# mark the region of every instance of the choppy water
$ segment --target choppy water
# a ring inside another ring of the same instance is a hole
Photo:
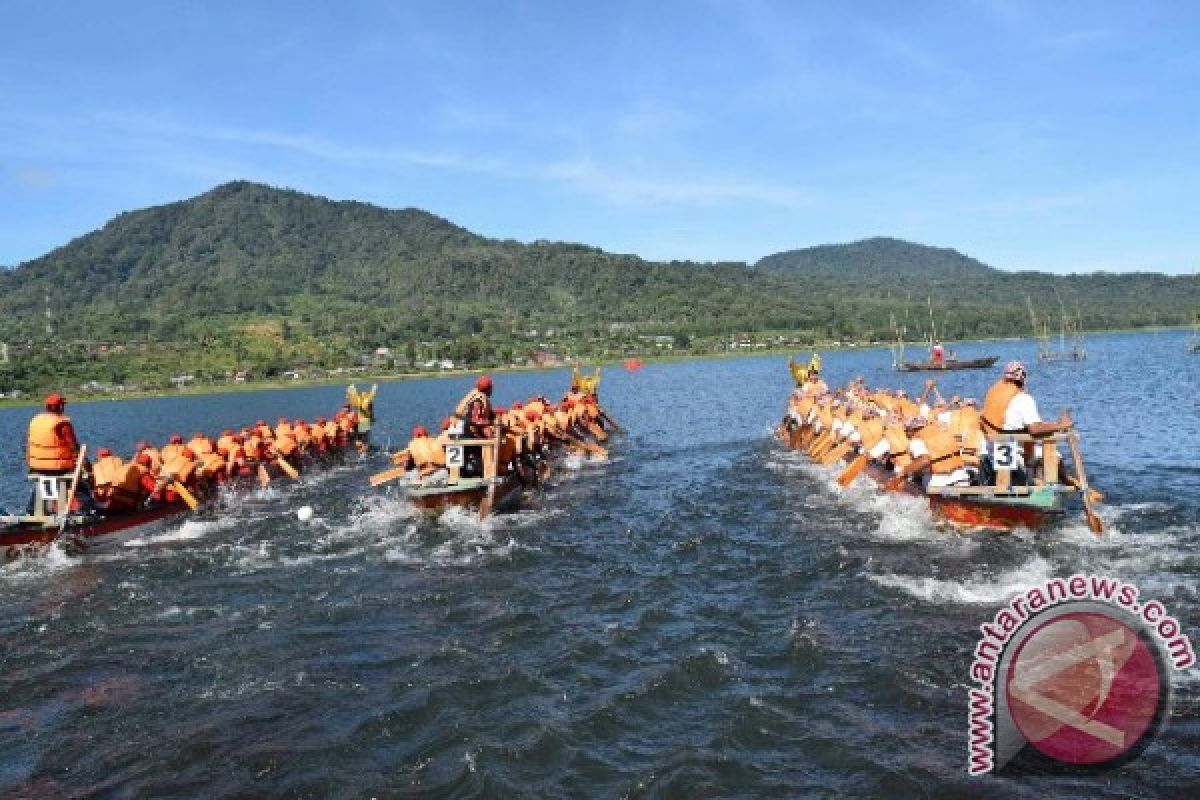
[[[382,462],[356,463],[236,501],[224,516],[190,520],[166,532],[78,558],[56,552],[0,569],[0,792],[21,796],[711,796],[1195,796],[1200,776],[1197,672],[1180,677],[1171,727],[1140,759],[1114,773],[1087,778],[971,779],[965,775],[967,671],[976,628],[1014,591],[1046,577],[1088,569],[1118,575],[1164,601],[1196,640],[1200,611],[1199,357],[1184,355],[1182,334],[1092,337],[1087,363],[1033,367],[1031,385],[1047,416],[1068,405],[1076,411],[1093,480],[1107,492],[1108,537],[1096,541],[1080,522],[1052,535],[962,539],[936,530],[921,503],[878,496],[861,485],[839,493],[829,475],[771,441],[789,386],[782,358],[758,358],[652,365],[635,374],[610,369],[601,388],[606,404],[631,433],[615,443],[610,464],[573,463],[529,509],[481,524],[462,512],[427,521],[398,496],[368,489],[364,478]],[[341,397],[337,388],[80,406],[71,411],[87,442],[128,447],[135,439],[268,418],[326,413]],[[441,416],[467,383],[457,379],[385,384],[379,389],[380,441]],[[893,375],[887,353],[826,354],[830,382],[861,374],[870,382],[919,388],[922,377]],[[3,497],[15,506],[23,493],[19,468],[26,411],[2,410]],[[566,372],[501,376],[499,402],[540,390],[562,391]],[[942,389],[983,394],[990,375],[948,375]],[[961,346],[966,354],[1032,355],[1026,342]],[[301,525],[293,511],[308,503],[316,519]]]

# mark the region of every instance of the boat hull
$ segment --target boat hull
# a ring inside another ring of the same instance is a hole
[[[999,357],[986,357],[975,359],[947,359],[939,362],[931,361],[904,361],[897,363],[895,368],[899,371],[907,372],[916,371],[947,371],[991,368],[997,361]]]
[[[408,490],[408,498],[416,507],[433,512],[437,512],[453,506],[472,509],[478,509],[486,498],[489,486],[481,480],[473,479],[461,481],[455,485],[420,487],[411,485]],[[511,510],[519,505],[522,487],[516,476],[505,476],[495,487],[493,505],[493,510]]]
[[[928,493],[912,482],[907,482],[899,492],[912,496],[926,498],[933,515],[960,529],[1007,532],[1020,528],[1034,530],[1055,525],[1065,514],[1060,495],[1051,487],[1042,487],[1027,495],[963,495]],[[868,475],[881,485],[886,483],[893,475],[873,464],[867,471]]]
[[[31,523],[21,523],[0,532],[0,560],[9,561],[37,551],[57,541],[69,550],[77,551],[115,544],[165,528],[188,513],[190,509],[182,502],[161,504],[153,508],[126,513],[92,517],[70,522],[60,537],[58,525],[47,526]]]

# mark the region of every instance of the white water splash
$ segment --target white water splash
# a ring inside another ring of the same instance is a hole
[[[1052,565],[1042,557],[1037,556],[1024,564],[1012,570],[995,575],[982,575],[960,579],[944,580],[932,577],[923,577],[888,574],[879,575],[869,574],[868,579],[877,585],[897,590],[925,602],[936,604],[962,604],[971,605],[996,604],[1007,600],[1019,592],[1050,579],[1055,574]]]
[[[135,538],[125,542],[123,546],[132,548],[144,547],[158,543],[188,541],[203,538],[212,533],[238,526],[239,520],[233,517],[224,516],[219,518],[203,520],[187,519],[180,526],[158,533]]]

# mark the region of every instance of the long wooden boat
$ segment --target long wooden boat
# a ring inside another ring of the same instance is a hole
[[[992,367],[998,360],[997,355],[973,359],[959,359],[953,358],[940,361],[929,360],[921,361],[898,361],[895,365],[895,369],[902,372],[921,371],[944,371],[978,369],[984,369]]]
[[[1077,487],[1057,481],[1029,486],[1011,484],[1007,476],[996,486],[922,487],[912,480],[904,482],[896,492],[914,497],[925,498],[935,516],[958,529],[968,531],[1008,532],[1020,528],[1035,530],[1054,526],[1062,520],[1068,511],[1067,498],[1081,495]],[[1072,448],[1073,455],[1078,455],[1076,442],[1072,441],[1070,434],[1055,434],[1035,439],[1025,434],[1011,434],[1013,441],[1037,442],[1043,447],[1052,447],[1057,443],[1065,443]],[[895,475],[878,463],[872,463],[863,471],[883,489]],[[777,435],[792,449],[799,449],[801,438],[799,429],[790,434],[781,427]],[[853,454],[848,454],[841,464],[854,459]],[[1077,470],[1082,466],[1081,459],[1076,461]]]
[[[110,514],[98,513],[73,513],[64,521],[57,517],[27,516],[0,517],[0,560],[8,561],[39,550],[57,541],[70,551],[77,551],[103,544],[114,544],[166,528],[191,511],[183,500],[170,503],[162,503],[150,508]]]
[[[57,542],[69,552],[95,549],[165,530],[193,511],[182,500],[158,503],[146,508],[115,512],[94,511],[70,513],[65,521],[59,516],[22,515],[0,516],[0,562],[8,561],[37,551]],[[353,444],[342,448],[307,454],[297,463],[298,471],[303,472],[330,468],[342,463]],[[258,484],[254,471],[248,474],[236,476],[224,486],[235,492],[253,490]],[[290,480],[284,470],[275,463],[264,464],[272,480]],[[215,494],[197,496],[202,508],[210,503]]]
[[[1034,530],[1053,526],[1061,521],[1066,512],[1063,496],[1065,492],[1074,492],[1074,488],[1057,486],[1011,487],[1006,491],[990,487],[945,487],[922,490],[916,483],[909,481],[898,492],[911,496],[927,498],[932,514],[960,529],[999,532],[1008,532],[1018,528]],[[877,464],[865,470],[869,476],[882,486],[893,476]]]
[[[472,509],[480,509],[484,507],[489,491],[493,491],[489,510],[513,510],[519,505],[523,487],[514,474],[489,479],[479,478],[460,478],[455,484],[411,484],[407,490],[407,496],[414,505],[424,510],[439,511],[454,506]]]

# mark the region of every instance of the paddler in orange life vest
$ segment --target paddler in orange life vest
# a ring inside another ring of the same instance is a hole
[[[488,438],[489,428],[493,423],[494,416],[490,399],[493,391],[493,383],[491,378],[485,375],[479,378],[475,386],[465,394],[456,407],[453,416],[463,422],[463,436],[470,439]],[[465,463],[463,472],[466,477],[480,477],[483,473],[482,450],[479,446],[466,447],[464,455]]]
[[[1007,364],[1002,377],[988,390],[979,418],[984,433],[990,441],[1002,439],[1006,433],[1022,433],[1040,435],[1069,430],[1073,425],[1072,419],[1065,411],[1057,422],[1043,422],[1040,417],[1036,402],[1030,393],[1025,390],[1027,371],[1025,365],[1019,361],[1012,361]],[[1032,453],[1032,442],[1025,448],[1027,456]],[[1018,470],[1024,465],[1018,464]]]

